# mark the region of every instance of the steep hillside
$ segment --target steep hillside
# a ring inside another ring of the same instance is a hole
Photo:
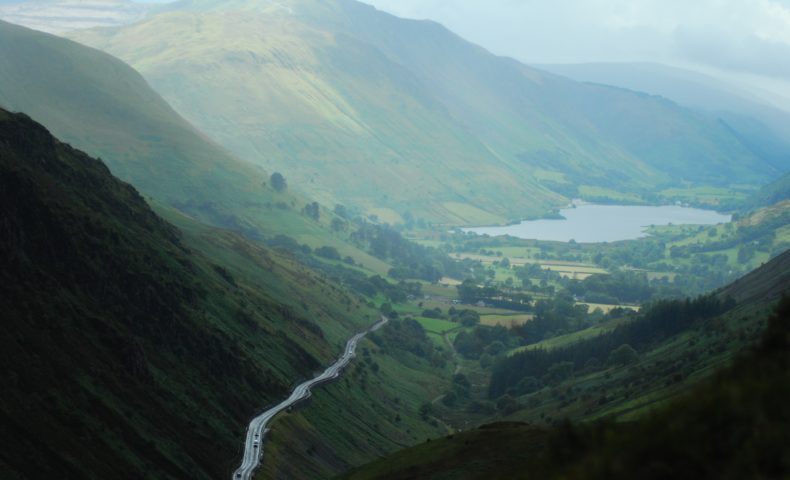
[[[787,403],[790,359],[790,302],[785,298],[771,316],[761,344],[738,355],[733,364],[674,400],[632,422],[618,423],[607,421],[584,425],[561,422],[553,428],[532,426],[524,423],[496,423],[410,448],[344,475],[348,479],[486,479],[497,478],[539,479],[726,478],[786,478],[790,471],[790,436],[790,410]],[[772,272],[762,271],[756,274],[770,278]]]
[[[762,100],[752,99],[750,92],[710,76],[687,70],[654,63],[589,63],[577,64],[538,65],[539,68],[580,81],[609,85],[662,96],[679,104],[720,118],[736,131],[743,141],[782,171],[790,170],[790,112],[768,104]]]
[[[233,470],[247,419],[260,407],[285,395],[292,382],[331,362],[349,336],[378,317],[355,298],[292,261],[250,244],[236,234],[213,231],[212,240],[220,243],[210,258],[194,249],[201,245],[155,215],[134,188],[113,178],[102,163],[58,141],[26,116],[0,110],[0,254],[5,261],[0,272],[0,300],[4,333],[0,338],[0,365],[4,374],[4,392],[0,401],[0,443],[0,478],[221,478]]]
[[[582,185],[644,193],[680,183],[721,185],[762,182],[775,170],[745,146],[727,127],[663,99],[617,89],[581,84],[493,56],[434,23],[402,20],[352,0],[263,2],[197,0],[174,3],[168,10],[132,26],[75,33],[73,38],[116,55],[135,66],[178,111],[221,144],[252,163],[283,171],[325,203],[338,201],[359,206],[392,222],[405,214],[446,223],[489,223],[540,214],[566,200],[561,196],[575,196]]]
[[[720,295],[725,296],[730,296],[740,302],[755,304],[776,302],[784,294],[788,293],[790,286],[790,249],[766,264],[721,290]]]
[[[766,207],[790,200],[790,172],[767,185],[764,186],[750,198],[745,203],[745,208],[753,208]]]
[[[132,184],[146,195],[202,221],[243,233],[253,238],[285,233],[311,245],[333,245],[343,252],[375,265],[375,261],[329,234],[330,215],[324,215],[319,223],[299,211],[309,200],[292,192],[294,183],[288,178],[291,188],[279,192],[270,187],[268,172],[237,159],[207,139],[182,118],[129,66],[109,55],[64,39],[0,21],[0,105],[10,110],[24,112],[47,127],[59,138],[104,161],[115,175]]]

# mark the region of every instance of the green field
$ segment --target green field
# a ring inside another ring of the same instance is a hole
[[[482,315],[480,323],[486,326],[495,326],[499,325],[507,327],[518,326],[522,325],[534,319],[534,315],[528,314],[514,314],[510,315]]]
[[[459,324],[445,320],[438,319],[434,319],[422,317],[416,317],[415,319],[422,325],[424,329],[428,332],[439,334],[443,334],[447,332],[461,327]]]

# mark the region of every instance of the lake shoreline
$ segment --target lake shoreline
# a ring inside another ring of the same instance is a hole
[[[580,201],[575,201],[570,205],[557,213],[564,218],[544,218],[533,220],[527,220],[503,226],[467,227],[460,229],[466,233],[472,232],[479,235],[500,236],[508,235],[517,238],[529,240],[588,243],[605,243],[638,239],[649,236],[648,229],[654,226],[677,225],[698,225],[705,226],[728,223],[732,220],[732,216],[714,211],[677,205],[648,206],[644,205],[619,205],[597,204]]]

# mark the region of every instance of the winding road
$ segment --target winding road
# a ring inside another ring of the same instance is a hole
[[[348,365],[355,355],[355,351],[358,343],[364,336],[379,329],[387,323],[388,319],[382,316],[381,320],[366,331],[357,334],[348,340],[344,353],[337,362],[330,366],[320,375],[297,386],[287,399],[252,420],[248,428],[245,444],[243,460],[239,469],[233,475],[233,480],[251,480],[255,469],[259,466],[263,451],[262,446],[263,438],[268,430],[267,425],[277,414],[289,408],[300,401],[309,398],[311,394],[311,388],[323,382],[337,378],[344,367]]]

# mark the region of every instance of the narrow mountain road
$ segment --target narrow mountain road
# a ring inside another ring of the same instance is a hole
[[[343,368],[347,366],[354,357],[358,342],[369,333],[377,330],[387,323],[388,319],[382,315],[381,320],[366,331],[357,334],[348,341],[344,352],[337,362],[330,366],[320,375],[297,386],[289,397],[284,401],[255,418],[250,422],[246,438],[243,460],[241,466],[233,475],[233,480],[251,480],[255,469],[259,466],[263,452],[262,441],[267,431],[267,425],[277,414],[301,401],[310,397],[311,393],[311,388],[329,380],[338,378]]]

